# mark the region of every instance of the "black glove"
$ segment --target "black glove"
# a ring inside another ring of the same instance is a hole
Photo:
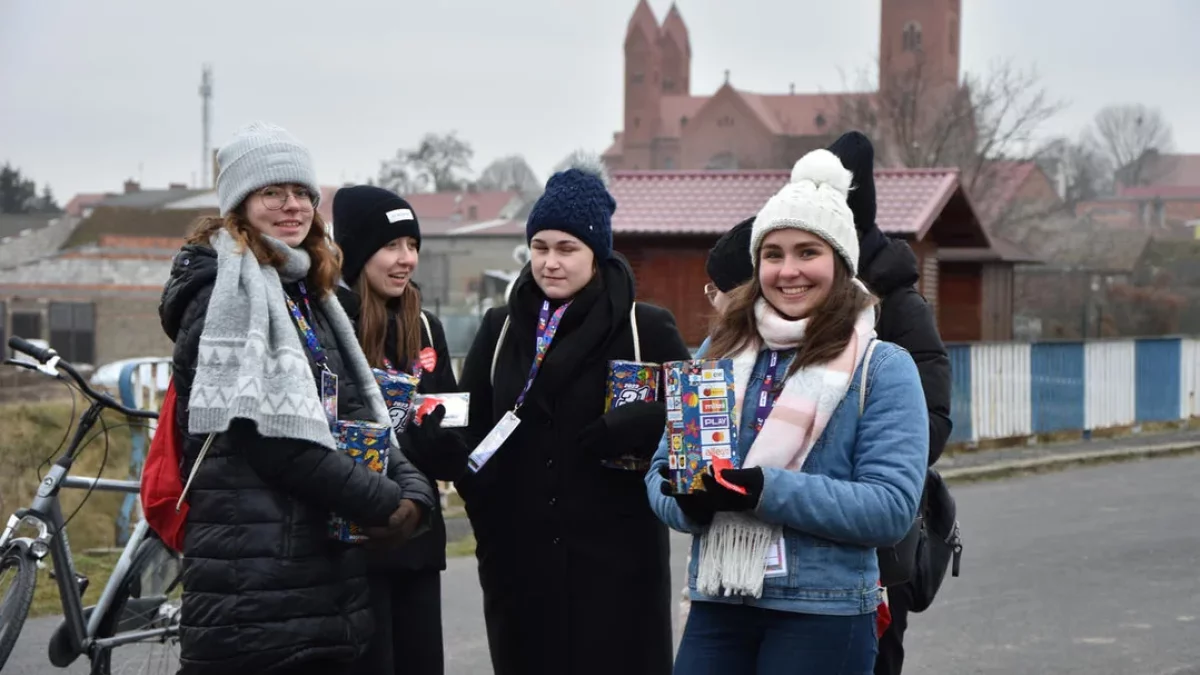
[[[742,495],[721,485],[713,477],[706,474],[702,479],[708,489],[716,489],[727,495],[728,504],[734,508],[725,508],[717,510],[752,510],[756,508],[761,498],[764,486],[764,475],[762,469],[758,467],[746,469],[726,469],[720,474],[728,482],[746,489],[748,495]]]
[[[650,401],[635,401],[615,408],[588,425],[580,432],[579,443],[583,451],[600,458],[611,458],[623,456],[634,456],[648,461],[654,454],[665,431],[666,423],[665,403]]]
[[[414,422],[410,424],[405,434],[412,440],[405,448],[405,454],[427,476],[436,480],[449,481],[456,480],[465,470],[470,449],[459,434],[449,430],[443,429],[441,425],[446,413],[444,405],[439,405],[423,417],[419,425]]]
[[[673,498],[676,502],[680,509],[689,520],[705,526],[711,523],[715,514],[715,510],[711,503],[711,495],[704,492],[696,492],[688,494],[676,493],[670,479],[667,467],[663,466],[659,470],[659,475],[664,479],[659,488],[662,494]]]

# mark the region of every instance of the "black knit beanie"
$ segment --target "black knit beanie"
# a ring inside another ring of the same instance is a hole
[[[402,237],[414,237],[419,251],[421,238],[417,216],[408,202],[393,192],[380,187],[360,185],[340,189],[335,193],[332,206],[335,240],[343,253],[342,277],[346,284],[353,287],[367,261],[380,249],[392,240]]]
[[[852,188],[848,195],[847,203],[854,216],[855,225],[861,237],[864,232],[876,226],[876,193],[873,173],[874,169],[874,150],[871,141],[859,131],[851,131],[844,134],[833,142],[828,149],[841,160],[843,166],[853,174]]]
[[[750,254],[750,241],[755,217],[750,217],[735,226],[720,237],[709,252],[706,264],[706,271],[715,286],[722,292],[727,293],[750,280],[754,273],[753,261]]]

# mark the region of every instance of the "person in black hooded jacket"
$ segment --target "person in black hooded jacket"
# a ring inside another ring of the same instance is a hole
[[[422,371],[418,391],[427,395],[458,391],[444,330],[437,317],[422,310],[420,296],[412,280],[418,263],[421,238],[417,215],[408,202],[385,188],[362,185],[340,188],[334,197],[335,239],[343,253],[342,281],[337,293],[352,322],[368,362],[374,368],[405,372]],[[431,531],[408,545],[372,557],[371,584],[378,630],[371,647],[358,668],[364,674],[442,675],[444,669],[440,574],[446,567],[446,529],[439,502],[432,511]],[[418,422],[412,420],[403,434],[408,458],[432,481],[454,481],[466,468],[468,448],[457,432],[441,427],[447,410],[439,405]]]
[[[930,428],[929,466],[933,466],[942,454],[952,429],[950,417],[951,373],[948,353],[940,337],[932,310],[916,288],[919,275],[916,256],[905,242],[887,237],[877,226],[874,176],[874,151],[870,140],[860,132],[851,131],[838,138],[829,148],[854,175],[854,186],[849,195],[848,204],[853,212],[860,243],[859,277],[881,301],[877,329],[879,339],[896,343],[909,351],[918,368],[927,404]],[[876,675],[900,675],[903,663],[903,636],[907,626],[911,594],[908,582],[888,587],[888,603],[892,621],[880,639],[875,668]],[[892,549],[880,549],[881,564]]]
[[[641,471],[611,468],[607,461],[619,456],[639,458],[645,467],[665,429],[665,405],[654,402],[627,403],[605,414],[605,395],[609,360],[635,360],[659,363],[691,358],[669,311],[635,301],[635,283],[628,261],[612,251],[611,216],[616,207],[597,164],[569,168],[552,176],[526,222],[531,259],[513,286],[506,306],[488,310],[464,364],[461,385],[471,394],[468,439],[472,448],[512,410],[520,421],[513,432],[476,471],[469,471],[456,482],[475,532],[489,648],[495,675],[586,674],[666,675],[672,668],[671,591],[667,532],[649,508]],[[536,356],[548,341],[543,361]]]
[[[243,129],[218,155],[221,217],[201,220],[174,261],[159,308],[163,329],[174,342],[173,367],[178,428],[183,440],[182,479],[190,481],[184,542],[180,639],[181,675],[226,675],[232,673],[340,673],[364,653],[374,625],[368,593],[366,550],[329,538],[332,512],[365,526],[373,538],[394,543],[414,536],[435,500],[430,484],[393,445],[386,477],[335,450],[320,383],[337,384],[336,419],[387,423],[387,410],[374,384],[345,315],[333,297],[338,265],[315,207],[320,194],[307,150],[281,128],[259,123]]]

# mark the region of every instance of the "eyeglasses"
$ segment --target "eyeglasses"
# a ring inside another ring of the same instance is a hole
[[[712,283],[710,282],[705,284],[704,291],[705,296],[711,305],[715,303],[719,289]]]
[[[269,210],[282,210],[290,197],[294,197],[300,211],[308,211],[313,209],[313,195],[308,189],[300,188],[293,190],[277,186],[269,186],[257,192],[264,206]]]

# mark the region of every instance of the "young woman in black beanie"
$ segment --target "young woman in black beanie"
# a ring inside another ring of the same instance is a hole
[[[626,259],[612,251],[611,217],[616,207],[597,162],[554,174],[527,220],[526,233],[532,255],[513,287],[506,306],[489,309],[463,366],[462,386],[471,396],[468,435],[473,448],[515,420],[519,421],[502,443],[483,442],[472,457],[472,467],[457,483],[475,533],[491,660],[496,675],[586,674],[667,675],[672,667],[671,597],[668,534],[651,512],[637,461],[632,468],[609,468],[615,456],[649,459],[665,429],[665,406],[651,402],[629,403],[604,413],[609,360],[637,360],[657,363],[690,358],[669,311],[635,301],[635,280]],[[479,451],[490,446],[496,451],[485,461]]]
[[[342,285],[336,292],[354,326],[362,348],[371,367],[402,372],[422,369],[418,391],[425,394],[452,392],[458,389],[443,328],[437,317],[422,310],[420,295],[411,279],[418,264],[421,239],[417,215],[406,201],[387,189],[370,186],[340,188],[333,198],[335,240],[343,251]],[[444,666],[441,614],[440,575],[446,566],[446,530],[441,510],[435,506],[430,532],[395,550],[377,552],[372,562],[371,586],[377,625],[376,636],[358,672],[386,674],[442,675]],[[452,481],[466,468],[467,447],[457,434],[441,427],[446,410],[440,405],[417,424],[411,423],[401,439],[407,457],[431,480]]]

